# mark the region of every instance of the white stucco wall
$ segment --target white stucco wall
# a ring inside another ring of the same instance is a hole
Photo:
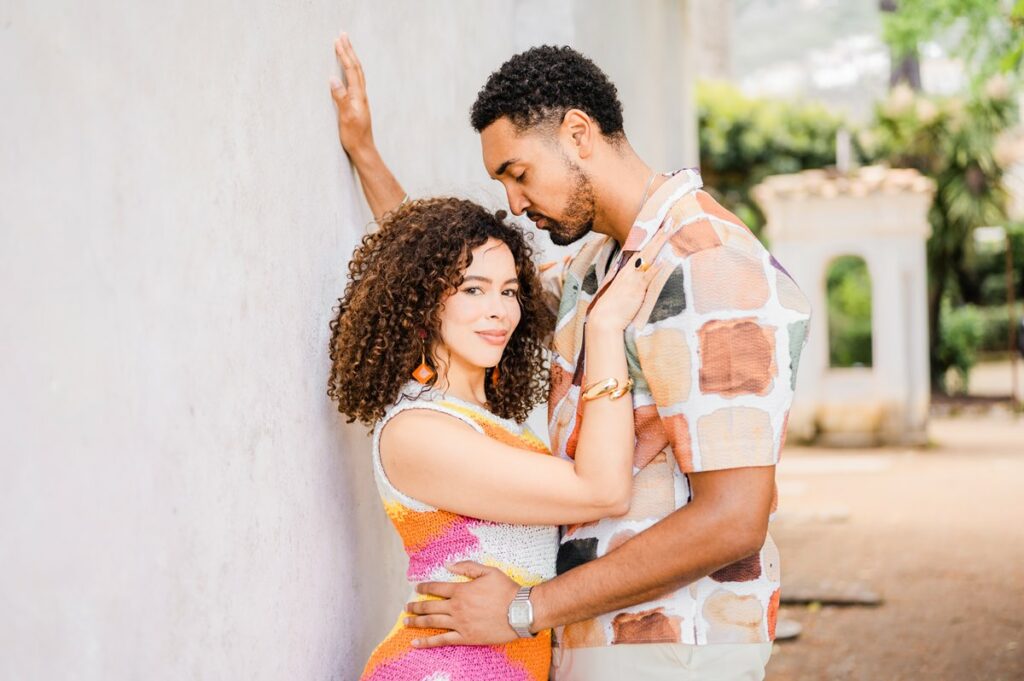
[[[330,44],[339,28],[349,29],[365,65],[382,150],[413,194],[455,192],[499,205],[505,202],[482,170],[476,136],[468,127],[468,107],[487,74],[515,51],[545,40],[576,43],[620,81],[630,135],[643,155],[662,169],[692,163],[696,156],[687,64],[679,42],[686,29],[686,4],[664,0],[635,7],[613,2],[238,2],[177,2],[14,0],[0,4],[0,160],[0,289],[4,294],[0,334],[0,679],[352,679],[405,600],[401,557],[372,485],[365,430],[344,424],[324,395],[329,311],[344,285],[344,266],[369,216],[346,160],[337,145],[327,80],[335,64]]]

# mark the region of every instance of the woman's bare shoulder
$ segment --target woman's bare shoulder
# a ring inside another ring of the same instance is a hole
[[[438,409],[427,407],[411,407],[403,410],[391,418],[381,431],[381,446],[394,445],[415,445],[422,447],[441,441],[453,435],[478,433],[471,425],[457,416]]]

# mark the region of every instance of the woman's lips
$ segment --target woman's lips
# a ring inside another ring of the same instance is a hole
[[[494,331],[490,332],[478,331],[477,334],[487,342],[493,345],[500,346],[504,345],[508,336],[508,333],[504,331]]]

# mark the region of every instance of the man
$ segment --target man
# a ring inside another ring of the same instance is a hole
[[[424,583],[419,590],[442,598],[408,605],[411,625],[451,630],[420,641],[420,646],[503,643],[514,639],[519,631],[555,628],[557,639],[553,662],[556,679],[761,679],[770,653],[779,598],[779,560],[766,526],[776,498],[774,469],[783,443],[799,357],[806,334],[810,307],[793,280],[742,223],[701,190],[699,174],[690,170],[660,176],[647,166],[626,140],[616,88],[591,61],[569,48],[539,47],[514,56],[488,79],[471,110],[471,122],[480,135],[485,168],[504,186],[512,213],[525,214],[557,244],[569,244],[594,231],[604,236],[587,242],[562,271],[548,274],[560,299],[553,349],[549,421],[553,454],[573,458],[579,429],[585,348],[582,341],[588,308],[622,265],[660,230],[683,225],[658,258],[667,263],[626,335],[636,426],[633,503],[627,515],[564,528],[556,579],[524,590],[498,570],[467,562],[451,569],[472,579],[464,584]],[[350,84],[332,83],[342,141],[354,161],[375,216],[398,204],[404,193],[373,148],[361,69],[345,36],[335,45]]]

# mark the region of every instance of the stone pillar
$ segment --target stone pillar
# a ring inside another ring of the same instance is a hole
[[[770,177],[753,190],[767,217],[766,235],[774,253],[809,296],[813,309],[809,342],[801,362],[795,400],[789,421],[792,437],[843,446],[873,444],[923,444],[927,439],[929,396],[925,242],[931,233],[927,216],[935,183],[913,170],[866,167],[845,175],[818,170]],[[872,286],[872,367],[833,368],[829,366],[826,278],[830,262],[843,255],[861,256],[867,266]]]

